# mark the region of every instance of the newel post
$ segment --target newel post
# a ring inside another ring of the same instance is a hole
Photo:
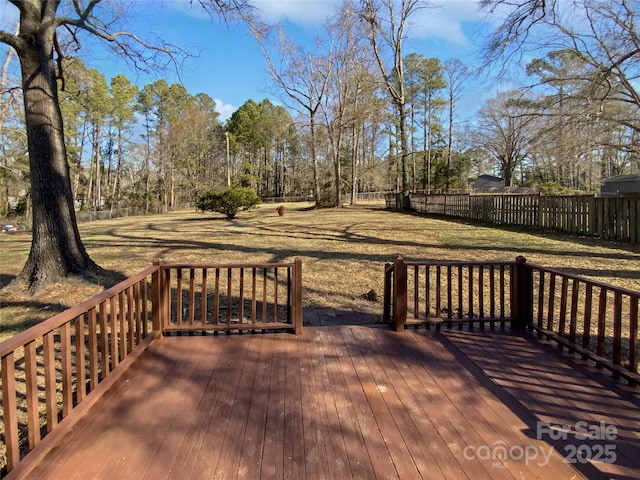
[[[300,258],[296,258],[294,262],[292,302],[293,322],[296,335],[301,335],[303,327],[302,298],[302,262]]]
[[[387,323],[391,322],[391,312],[392,290],[391,277],[392,279],[392,264],[386,262],[384,269],[384,282],[383,315],[383,322]]]
[[[404,326],[407,316],[407,269],[403,258],[399,255],[394,262],[393,293],[393,314],[395,330],[398,332],[404,331]]]
[[[165,293],[164,284],[164,276],[162,270],[163,260],[159,258],[153,259],[153,265],[158,267],[152,275],[152,324],[154,332],[161,337],[165,319],[164,318],[164,307],[166,303],[164,297]]]
[[[511,306],[512,314],[512,329],[517,332],[524,332],[533,320],[533,270],[526,262],[525,256],[517,256],[512,277]]]

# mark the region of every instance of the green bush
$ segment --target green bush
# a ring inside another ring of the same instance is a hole
[[[586,193],[569,187],[563,186],[558,183],[552,182],[545,182],[543,183],[534,184],[533,186],[538,189],[541,195],[552,196],[580,195]]]
[[[238,187],[234,187],[220,192],[214,190],[210,190],[200,197],[196,205],[199,210],[204,211],[211,211],[225,214],[228,219],[233,219],[239,211],[247,210],[259,203],[259,198],[255,192],[251,188]]]

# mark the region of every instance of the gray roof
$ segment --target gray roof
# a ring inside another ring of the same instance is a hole
[[[504,185],[504,180],[501,178],[489,175],[480,175],[473,183],[474,188],[477,188],[487,186],[494,186],[498,184]]]
[[[630,174],[626,175],[620,175],[614,176],[601,180],[601,184],[615,183],[624,182],[640,182],[640,175],[636,174]]]

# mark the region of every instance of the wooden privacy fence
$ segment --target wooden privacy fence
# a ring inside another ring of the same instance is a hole
[[[401,331],[407,326],[420,324],[462,328],[465,323],[470,329],[475,326],[495,328],[497,323],[503,329],[508,321],[514,331],[522,331],[528,329],[537,331],[538,335],[557,342],[559,348],[564,348],[594,362],[597,367],[610,369],[615,377],[623,377],[633,384],[640,382],[638,371],[638,311],[640,293],[590,280],[526,262],[525,257],[518,257],[515,262],[408,261],[398,256],[394,263],[385,265],[385,276],[383,320],[392,323],[397,331]]]
[[[47,442],[40,448],[50,448],[52,441],[48,434],[54,430],[61,431],[70,423],[64,421],[73,410],[76,416],[88,409],[117,379],[122,371],[155,340],[166,334],[186,332],[264,330],[290,329],[302,333],[302,299],[301,260],[289,263],[209,265],[168,264],[158,260],[153,266],[109,289],[5,341],[0,344],[2,405],[0,427],[6,449],[6,465],[0,464],[0,470],[10,471],[20,464],[21,458],[37,445]]]
[[[466,218],[498,225],[511,225],[540,228],[574,234],[629,242],[635,244],[640,243],[640,197],[599,198],[591,195],[579,196],[557,196],[498,194],[440,194],[436,195],[410,194],[410,209],[423,213]],[[386,200],[388,208],[395,208],[397,203],[396,195],[387,195]]]

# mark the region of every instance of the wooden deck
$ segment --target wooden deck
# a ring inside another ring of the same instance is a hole
[[[170,337],[152,342],[148,350],[128,368],[106,394],[39,461],[26,478],[41,479],[181,478],[204,479],[347,479],[351,478],[500,479],[640,478],[640,404],[637,391],[614,385],[603,374],[588,371],[533,339],[490,332],[409,330],[401,334],[376,326],[308,327],[300,337],[285,333]],[[559,425],[609,425],[618,429],[614,439],[576,441],[576,431],[567,432],[568,441],[554,441],[546,431],[539,435],[538,421]],[[594,452],[598,446],[614,445],[615,462],[566,463],[563,457],[570,453],[571,445]],[[507,458],[488,458],[502,446],[507,448]],[[28,456],[38,457],[38,448]]]

